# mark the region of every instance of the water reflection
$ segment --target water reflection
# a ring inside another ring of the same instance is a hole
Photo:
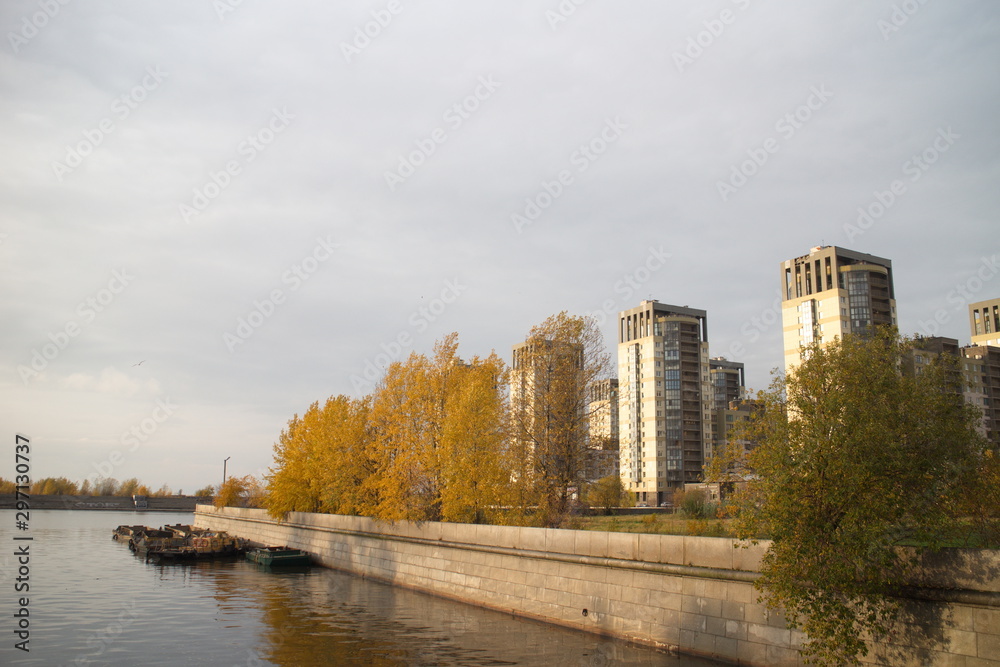
[[[269,571],[246,561],[215,561],[159,565],[132,554],[125,545],[111,540],[112,529],[121,523],[191,523],[191,514],[137,514],[116,512],[33,511],[31,654],[4,656],[5,664],[48,665],[319,665],[423,666],[428,665],[540,665],[584,667],[673,665],[690,667],[720,664],[704,660],[673,657],[659,652],[463,604],[321,568]],[[0,524],[0,541],[11,543],[10,529]],[[4,609],[10,611],[10,591],[1,598]]]
[[[652,666],[665,664],[687,666],[718,664],[713,662],[674,657],[657,651],[457,603],[338,572],[318,568],[305,572],[253,572],[265,576],[254,592],[264,625],[263,643],[254,659],[277,665],[329,664],[336,665],[567,665],[591,667],[610,665]],[[238,573],[213,579],[223,599],[236,592],[227,588],[245,585]]]

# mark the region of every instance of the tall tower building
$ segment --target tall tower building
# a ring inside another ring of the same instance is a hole
[[[814,342],[824,344],[848,333],[864,334],[877,325],[897,325],[891,260],[834,246],[816,246],[806,255],[782,262],[780,279],[781,285],[785,369],[794,368],[802,359],[802,348]]]
[[[548,434],[547,423],[556,418],[561,419],[562,428],[559,432],[562,437],[568,437],[583,442],[587,436],[585,381],[583,367],[584,362],[582,346],[537,338],[512,346],[512,362],[510,380],[510,399],[516,436],[532,451]],[[566,428],[572,428],[575,432],[567,433]]]
[[[1000,347],[1000,298],[969,304],[970,328],[972,345],[984,345]]]
[[[745,384],[745,368],[743,362],[730,361],[723,357],[712,357],[709,362],[709,369],[713,393],[712,402],[712,410],[723,410],[728,409],[730,403],[744,398]]]
[[[588,449],[585,467],[586,471],[585,479],[592,482],[611,475],[619,475],[619,426],[618,381],[615,377],[602,380],[592,387],[589,408],[589,422]]]
[[[685,482],[700,482],[706,457],[711,455],[713,441],[711,412],[712,394],[710,379],[706,311],[663,304],[653,300],[645,300],[637,307],[620,313],[618,340],[620,472],[626,489],[635,494],[640,503],[658,505],[670,499],[674,489],[682,488]]]

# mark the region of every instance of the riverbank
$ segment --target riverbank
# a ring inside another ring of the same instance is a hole
[[[802,634],[787,627],[783,617],[758,602],[753,586],[766,543],[742,549],[733,539],[438,523],[379,523],[363,517],[291,513],[283,523],[270,519],[263,510],[197,506],[195,525],[220,530],[258,542],[304,549],[324,566],[505,612],[679,652],[752,665],[801,665]],[[894,665],[1000,664],[1000,551],[950,550],[938,556],[908,593],[907,623],[898,627],[898,644],[877,648]]]
[[[197,505],[211,500],[211,498],[187,496],[161,497],[146,497],[147,508],[137,510],[131,496],[85,496],[63,495],[31,495],[29,501],[31,509],[74,510],[150,511],[157,512],[194,512]],[[16,494],[0,494],[0,509],[16,509]]]

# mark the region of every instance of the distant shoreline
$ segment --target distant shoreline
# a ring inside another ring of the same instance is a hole
[[[162,512],[193,512],[197,504],[211,503],[211,498],[194,496],[146,497],[147,507],[140,509],[136,508],[131,496],[79,496],[59,494],[55,495],[31,495],[28,502],[31,510],[70,510],[103,511]],[[16,509],[16,494],[0,494],[0,509]]]

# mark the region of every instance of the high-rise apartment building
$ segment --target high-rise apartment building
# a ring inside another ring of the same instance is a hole
[[[592,482],[605,477],[619,474],[619,420],[618,397],[618,379],[610,378],[599,381],[592,387],[589,408],[589,425],[588,450],[585,465],[585,479]]]
[[[738,414],[733,406],[741,402],[745,393],[745,368],[742,362],[730,361],[722,357],[712,357],[709,362],[710,383],[712,392],[711,401],[713,420],[713,456],[724,451],[728,441],[728,435],[737,417],[741,419],[747,415]]]
[[[961,349],[962,361],[966,384],[965,393],[967,401],[981,408],[983,412],[981,431],[994,449],[1000,452],[1000,347],[991,345],[972,345]]]
[[[619,438],[619,421],[618,398],[619,384],[617,378],[609,378],[597,382],[591,390],[589,414],[589,436],[590,446],[605,449],[617,449]]]
[[[827,343],[847,333],[865,334],[877,325],[897,323],[891,260],[834,246],[816,246],[806,255],[782,262],[780,271],[785,369],[794,368],[802,359],[802,349],[813,343]]]
[[[543,435],[548,433],[547,422],[556,419],[560,420],[560,435],[584,442],[587,436],[585,382],[583,367],[583,348],[579,345],[561,343],[545,339],[530,339],[512,347],[512,362],[510,380],[510,398],[515,436],[532,451]],[[575,433],[566,433],[567,426],[574,429]]]
[[[653,300],[643,300],[639,306],[619,313],[618,349],[620,473],[626,489],[635,494],[640,503],[658,505],[670,499],[674,489],[682,488],[684,483],[701,481],[706,456],[711,456],[713,442],[711,410],[713,394],[711,390],[706,311],[663,304]]]
[[[723,357],[712,357],[709,362],[709,370],[712,388],[712,410],[727,410],[730,403],[744,398],[745,384],[745,368],[743,362],[730,361]]]
[[[982,431],[995,450],[1000,451],[1000,297],[988,300],[969,304],[971,345],[962,349],[963,363],[967,385],[966,394],[969,401],[983,409]]]
[[[735,427],[741,422],[748,421],[763,408],[757,400],[743,399],[731,401],[725,408],[714,410],[714,432],[716,440],[716,452],[721,454],[731,444],[739,444],[745,454],[752,450],[754,443],[745,439],[735,439],[732,432]]]
[[[969,304],[969,308],[971,339],[972,345],[987,345],[1000,347],[1000,298]]]

